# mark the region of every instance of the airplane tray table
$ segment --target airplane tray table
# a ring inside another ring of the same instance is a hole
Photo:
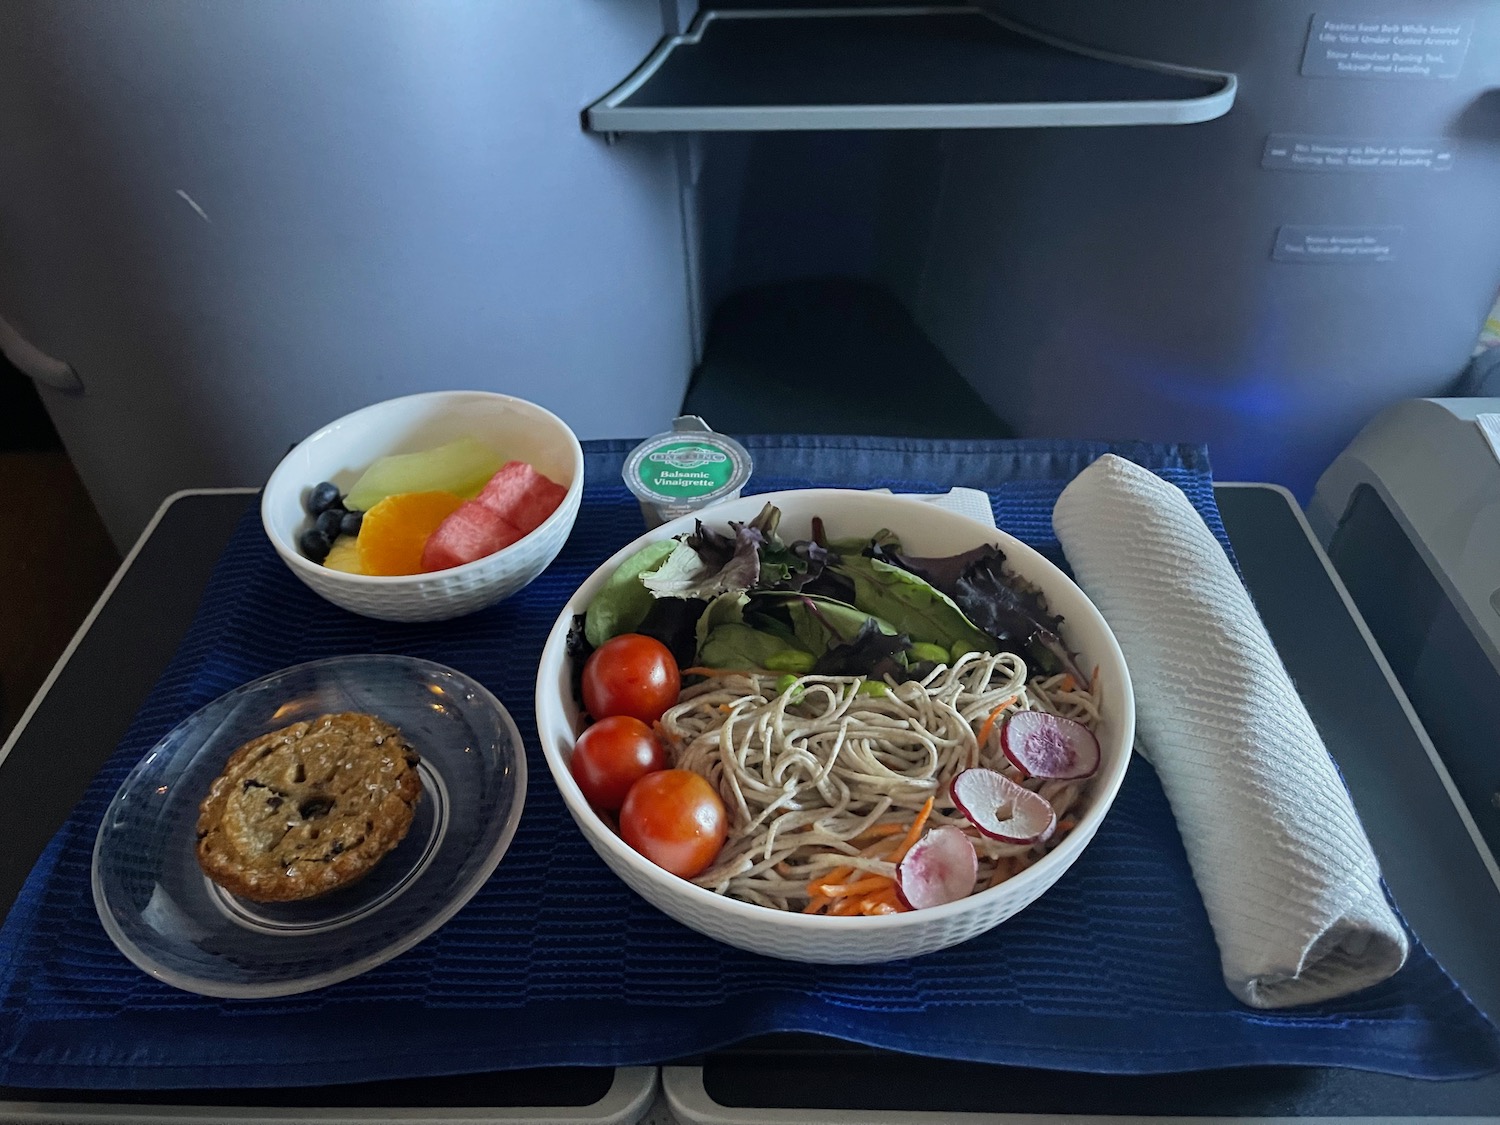
[[[1491,957],[1500,924],[1500,881],[1468,830],[1397,692],[1287,495],[1271,487],[1220,485],[1217,498],[1249,586],[1352,789],[1398,901],[1424,941],[1492,1018],[1500,1013],[1500,966]],[[680,1117],[699,1120],[866,1119],[879,1110],[909,1121],[918,1110],[1039,1115],[1500,1118],[1500,1077],[1435,1083],[1333,1069],[1275,1068],[1148,1077],[1079,1076],[913,1059],[818,1040],[777,1038],[714,1054],[703,1065],[668,1068],[667,1090]],[[31,794],[0,826],[0,909],[9,907],[34,860],[114,745],[187,627],[214,561],[254,494],[240,491],[183,494],[168,503],[134,550],[8,743],[0,774],[7,791]],[[634,1120],[645,1110],[654,1075],[650,1068],[539,1071],[278,1091],[89,1092],[0,1089],[0,1118],[39,1120],[140,1120],[435,1119]],[[846,1076],[841,1105],[826,1081],[831,1072]],[[1395,830],[1417,823],[1420,834]]]

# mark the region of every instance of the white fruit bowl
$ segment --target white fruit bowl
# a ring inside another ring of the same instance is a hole
[[[800,962],[846,964],[892,961],[952,946],[993,928],[1038,898],[1074,863],[1095,834],[1115,798],[1126,771],[1134,735],[1134,706],[1129,674],[1117,642],[1104,619],[1082,591],[1052,563],[1017,539],[970,519],[917,500],[877,493],[827,489],[791,491],[743,498],[667,523],[647,533],[609,559],[582,585],[557,618],[540,660],[535,709],[543,755],[573,819],[605,863],[641,896],[678,921],[719,941],[765,955]],[[1084,669],[1101,669],[1100,767],[1080,804],[1078,825],[1046,857],[1000,885],[946,905],[887,916],[835,917],[784,912],[731,899],[669,874],[633,850],[592,810],[571,774],[568,764],[582,721],[571,692],[566,637],[571,623],[622,561],[649,542],[691,530],[696,518],[721,529],[727,520],[749,521],[768,500],[782,509],[780,532],[784,539],[807,538],[813,516],[822,517],[829,538],[864,536],[889,527],[914,556],[943,556],[991,543],[1002,549],[1011,568],[1041,589],[1051,610],[1064,616],[1063,636]]]
[[[274,470],[264,490],[261,505],[262,526],[278,554],[297,577],[326,600],[363,616],[392,621],[434,621],[458,617],[484,608],[514,594],[536,578],[561,550],[577,517],[583,486],[583,453],[572,429],[550,412],[525,400],[497,393],[446,390],[379,402],[334,421],[295,446]],[[364,576],[329,569],[301,555],[295,541],[311,523],[304,506],[306,496],[317,483],[330,480],[346,493],[369,465],[381,456],[425,451],[465,436],[490,444],[502,460],[526,460],[539,472],[568,489],[560,505],[545,522],[517,542],[482,559],[444,570],[408,576]]]

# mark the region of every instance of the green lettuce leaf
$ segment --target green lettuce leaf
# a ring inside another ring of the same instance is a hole
[[[1034,668],[1048,674],[1067,671],[1080,683],[1087,681],[1060,635],[1061,617],[1050,612],[1039,593],[1006,571],[1004,553],[992,545],[986,544],[972,550],[948,557],[925,558],[906,556],[894,549],[875,548],[875,556],[925,579],[948,595],[971,621],[995,639],[999,651],[1010,651],[1022,656]]]
[[[969,651],[995,652],[995,642],[968,618],[953,600],[910,571],[861,555],[845,554],[833,568],[853,581],[855,588],[855,605],[890,624],[894,631],[906,634],[911,640],[940,645],[948,651],[961,644]]]
[[[597,647],[613,636],[635,631],[651,609],[654,597],[641,582],[641,574],[658,566],[673,553],[676,543],[669,539],[649,544],[625,560],[608,579],[590,603],[585,613],[585,635],[592,646]]]
[[[710,602],[698,619],[695,630],[696,638],[696,649],[699,655],[699,663],[702,663],[701,654],[710,633],[721,624],[743,624],[745,620],[744,607],[749,603],[749,596],[742,592],[731,592],[720,595]]]
[[[831,646],[817,661],[813,669],[817,674],[838,676],[861,675],[878,678],[889,674],[898,679],[905,679],[909,639],[903,634],[888,634],[882,631],[873,617],[867,617],[858,634],[849,642]]]
[[[734,552],[723,561],[716,549],[710,548],[710,558],[705,558],[703,547],[695,546],[691,540],[680,542],[659,567],[642,575],[641,581],[649,592],[659,598],[699,598],[710,600],[726,592],[744,592],[754,587],[760,580],[759,550],[761,539],[759,532],[746,526],[737,526]]]
[[[719,669],[758,669],[773,668],[785,663],[791,654],[798,653],[806,660],[796,660],[810,668],[813,662],[811,654],[804,653],[778,637],[743,624],[730,622],[712,628],[700,650],[699,659],[704,666]]]

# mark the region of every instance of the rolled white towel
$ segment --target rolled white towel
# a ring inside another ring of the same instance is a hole
[[[1054,510],[1054,527],[1076,577],[1114,630],[1132,674],[1141,752],[1156,769],[1169,799],[1219,947],[1225,982],[1236,997],[1257,1008],[1280,1008],[1341,996],[1378,983],[1398,971],[1409,952],[1406,934],[1384,896],[1378,865],[1348,794],[1243,585],[1218,543],[1180,489],[1123,458],[1108,454],[1083,471],[1063,492]]]

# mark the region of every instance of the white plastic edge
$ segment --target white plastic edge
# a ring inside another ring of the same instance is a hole
[[[1366,457],[1358,454],[1341,456],[1320,478],[1306,511],[1307,521],[1319,543],[1326,548],[1347,516],[1356,492],[1362,485],[1371,488],[1400,529],[1482,651],[1500,668],[1500,650],[1494,630],[1489,624],[1489,605],[1485,602],[1476,603],[1467,596],[1439,560],[1403,504],[1397,501],[1384,477],[1373,469]]]
[[[1231,73],[1186,67],[1111,53],[1075,44],[969,5],[935,7],[823,8],[781,10],[701,11],[687,32],[666,38],[631,76],[585,111],[589,129],[598,133],[665,132],[1007,128],[1194,124],[1222,117],[1233,106],[1237,93],[1237,77]],[[1205,97],[1179,100],[923,105],[900,104],[843,106],[628,107],[623,104],[654,76],[677,46],[697,46],[714,20],[726,19],[855,18],[873,16],[921,16],[925,15],[978,15],[1016,33],[1078,55],[1160,73],[1220,82],[1221,89]]]
[[[0,748],[0,765],[2,765],[66,665],[123,579],[147,541],[172,505],[185,497],[203,495],[251,495],[259,490],[249,487],[187,489],[174,492],[165,498],[140,534],[39,688]]]
[[[1447,769],[1355,602],[1316,536],[1307,517],[1291,492],[1280,484],[1251,482],[1215,482],[1215,488],[1252,488],[1269,489],[1283,496],[1298,522],[1398,703],[1431,764],[1497,890],[1500,891],[1500,864],[1486,842]]]
[[[128,1106],[97,1103],[0,1102],[0,1121],[81,1125],[287,1125],[300,1122],[315,1122],[319,1125],[484,1125],[495,1122],[536,1122],[551,1125],[635,1125],[649,1108],[656,1090],[656,1067],[617,1067],[611,1087],[599,1101],[587,1107],[510,1107],[326,1108],[134,1105]]]
[[[876,1110],[770,1109],[726,1107],[714,1101],[705,1089],[701,1068],[668,1066],[662,1069],[663,1092],[675,1117],[685,1125],[790,1125],[813,1121],[821,1125],[955,1125],[1061,1125],[1082,1121],[1097,1121],[1115,1125],[1154,1125],[1165,1122],[1182,1125],[1330,1125],[1496,1125],[1500,1117],[1412,1116],[1319,1117],[1315,1116],[1249,1117],[1158,1116],[939,1112]]]

